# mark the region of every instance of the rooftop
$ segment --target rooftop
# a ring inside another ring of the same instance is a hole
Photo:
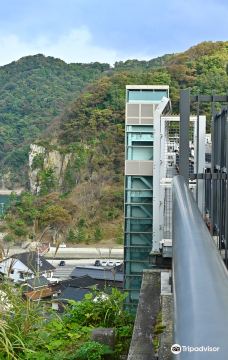
[[[32,288],[44,287],[45,286],[49,284],[49,281],[43,276],[39,276],[41,277],[35,277],[26,281],[27,284]]]
[[[126,85],[126,89],[129,90],[142,90],[140,89],[145,90],[169,90],[169,86],[167,85]]]
[[[54,300],[58,301],[60,300],[62,301],[67,300],[71,300],[80,301],[83,299],[85,295],[91,292],[91,290],[85,288],[81,288],[67,287],[68,288],[64,289],[59,297]]]
[[[118,282],[122,282],[123,280],[123,273],[121,272],[116,271],[115,268],[108,269],[104,268],[98,268],[94,266],[95,267],[77,267],[72,271],[71,276],[72,277],[77,277],[75,278],[81,277],[87,275],[94,279],[106,280],[111,281]]]
[[[28,252],[17,254],[12,255],[12,258],[17,259],[19,260],[31,270],[36,273],[38,269],[38,267],[40,272],[45,272],[43,271],[52,270],[56,268],[48,262],[42,255],[38,255],[38,253],[34,251],[30,251],[32,252]]]

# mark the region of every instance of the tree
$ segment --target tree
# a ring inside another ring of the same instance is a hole
[[[41,224],[45,225],[47,230],[51,230],[53,235],[53,239],[54,243],[57,243],[60,237],[65,231],[67,227],[71,223],[72,219],[68,211],[61,206],[57,204],[53,204],[55,205],[49,205],[45,208],[43,213],[41,213],[39,219],[41,223]]]

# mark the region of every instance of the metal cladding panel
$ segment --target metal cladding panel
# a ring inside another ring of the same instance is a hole
[[[141,117],[153,117],[154,107],[154,105],[152,104],[141,104]]]
[[[126,119],[126,125],[152,125],[154,121],[153,117],[149,118],[148,117],[146,118],[129,117],[128,117]]]
[[[126,124],[129,125],[139,125],[140,123],[140,122],[139,118],[132,118],[128,117],[126,120]]]
[[[147,161],[140,161],[140,172],[142,175],[151,176],[153,175],[153,161],[149,161],[151,160]]]
[[[151,118],[141,118],[141,120],[140,124],[143,125],[148,125],[153,124],[154,120],[152,116]]]
[[[139,104],[127,104],[127,117],[139,117],[139,114],[140,108]]]
[[[153,161],[147,160],[149,161],[133,160],[126,160],[125,163],[125,175],[135,175],[148,176],[152,176],[153,174]]]

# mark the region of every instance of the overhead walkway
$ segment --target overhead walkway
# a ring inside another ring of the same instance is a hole
[[[173,282],[174,304],[174,337],[173,342],[182,346],[182,352],[174,358],[180,360],[210,359],[223,360],[228,359],[228,343],[227,339],[228,319],[228,272],[216,246],[207,228],[196,203],[192,195],[184,181],[183,177],[178,176],[173,179]],[[211,347],[219,349],[212,351],[183,351],[183,346],[189,346],[193,348]]]

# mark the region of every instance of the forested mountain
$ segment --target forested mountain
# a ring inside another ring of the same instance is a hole
[[[28,146],[32,141],[38,137],[54,117],[58,116],[67,104],[78,96],[86,84],[98,77],[105,71],[109,69],[109,65],[97,63],[87,64],[67,64],[63,61],[52,57],[48,57],[38,54],[39,55],[25,57],[8,65],[0,67],[0,164],[1,172],[7,172],[8,168],[14,172],[13,177],[15,182],[19,174],[22,175],[21,181],[25,181],[23,167],[27,163],[28,155]]]
[[[125,62],[119,62],[111,69],[105,64],[79,65],[75,64],[67,65],[59,60],[46,58],[40,55],[19,61],[23,62],[27,60],[48,63],[51,69],[56,67],[50,66],[49,62],[56,64],[63,70],[55,71],[53,77],[61,86],[56,84],[57,97],[52,82],[48,80],[48,71],[38,66],[38,72],[44,73],[49,95],[45,95],[45,101],[35,96],[36,92],[43,94],[35,84],[34,79],[34,89],[28,87],[16,96],[21,87],[5,90],[6,98],[1,97],[1,104],[8,97],[15,100],[15,104],[27,104],[27,95],[30,96],[29,105],[31,112],[24,117],[21,110],[19,116],[14,118],[15,122],[3,122],[1,117],[2,128],[8,130],[9,139],[3,141],[3,151],[8,153],[4,162],[13,165],[12,159],[16,158],[17,163],[20,167],[20,152],[14,142],[22,142],[25,137],[18,138],[22,124],[26,123],[22,128],[35,135],[26,137],[27,144],[47,123],[46,131],[36,138],[36,143],[45,149],[45,154],[34,157],[33,167],[37,172],[42,196],[46,196],[53,191],[58,191],[62,194],[77,207],[68,229],[68,240],[78,242],[105,239],[114,239],[121,243],[122,236],[123,192],[124,136],[125,86],[129,84],[166,84],[170,86],[170,93],[174,113],[178,113],[178,101],[180,88],[191,87],[193,93],[211,94],[213,89],[217,94],[226,94],[228,87],[228,42],[204,42],[182,53],[164,56],[150,61],[129,60]],[[68,155],[68,160],[60,186],[56,181],[51,165],[44,167],[44,156],[51,151],[59,152],[63,156]],[[80,74],[80,80],[66,80],[74,77],[76,68]],[[15,72],[16,63],[12,63],[7,69]],[[65,104],[65,109],[56,121],[55,114],[60,112]],[[12,109],[5,107],[5,113],[12,115]],[[31,100],[35,101],[34,114],[30,105]],[[64,100],[60,95],[60,88],[66,96]],[[98,78],[86,85],[86,83],[93,77]],[[74,84],[74,90],[69,90],[69,84]],[[15,78],[21,78],[22,74],[15,74]],[[26,121],[27,116],[31,119],[27,125]],[[39,206],[35,205],[35,210],[39,212]],[[75,100],[68,105],[70,98]],[[23,162],[27,155],[23,154]],[[36,125],[40,120],[41,126]],[[0,104],[0,113],[3,108]],[[39,76],[41,87],[42,81]]]

